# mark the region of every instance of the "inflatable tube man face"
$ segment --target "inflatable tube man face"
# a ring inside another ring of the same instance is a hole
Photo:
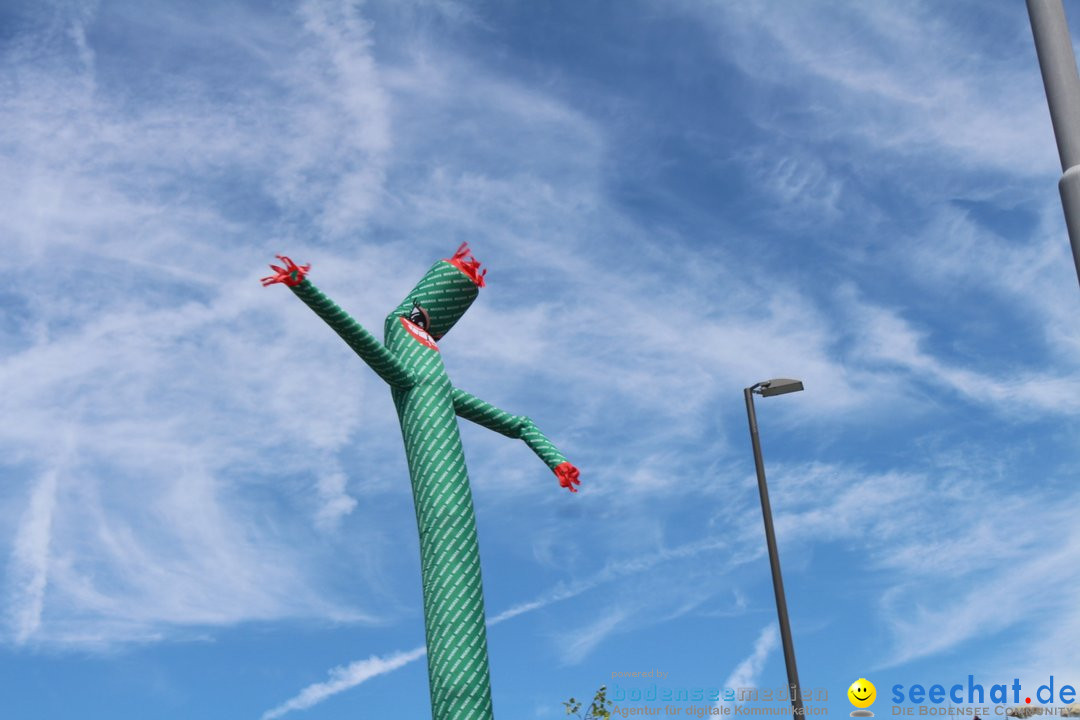
[[[456,323],[472,304],[484,282],[485,271],[478,270],[480,263],[470,256],[466,247],[462,245],[452,258],[441,260],[431,267],[421,280],[397,307],[387,316],[385,327],[386,344],[393,352],[402,349],[404,340],[409,337],[429,348],[437,350],[437,343]]]

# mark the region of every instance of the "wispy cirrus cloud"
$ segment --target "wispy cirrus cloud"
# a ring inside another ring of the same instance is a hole
[[[328,681],[310,685],[295,697],[262,714],[262,720],[273,720],[291,711],[308,709],[336,694],[379,676],[393,671],[426,655],[426,647],[421,647],[405,652],[399,652],[385,657],[375,656],[332,669]]]
[[[868,145],[893,155],[934,162],[932,153],[946,151],[951,162],[961,162],[985,169],[1036,176],[1054,171],[1054,150],[1027,17],[1022,9],[978,7],[994,16],[993,33],[982,33],[962,24],[963,12],[939,13],[936,5],[921,2],[889,7],[851,3],[791,6],[776,2],[747,6],[716,2],[683,4],[682,9],[706,21],[723,42],[719,50],[744,73],[764,82],[799,90],[799,103],[754,115],[768,127],[788,134],[796,122],[803,140],[825,140]],[[998,51],[991,60],[967,53],[971,43],[958,42],[958,35],[992,46]]]
[[[564,661],[570,664],[579,663],[606,638],[611,635],[628,616],[627,611],[617,608],[606,608],[603,614],[587,625],[573,629],[564,636],[565,649],[563,655]]]
[[[1076,502],[1075,493],[1058,498],[1051,489],[1018,491],[998,476],[1000,469],[978,459],[953,464],[944,453],[925,456],[925,469],[901,474],[868,474],[849,468],[823,465],[774,467],[771,475],[777,531],[787,548],[803,548],[815,541],[849,544],[862,572],[880,572],[878,608],[893,640],[877,661],[878,668],[893,668],[927,657],[956,651],[977,640],[1022,627],[1037,637],[1049,637],[1061,623],[1070,624],[1075,615],[1067,590],[1080,582],[1080,574],[1069,568],[1077,550],[1069,510]],[[1062,592],[1032,594],[1032,587],[1059,587]],[[1039,516],[1037,526],[1022,520]],[[938,597],[947,588],[948,602]]]
[[[949,362],[927,350],[926,337],[894,310],[869,304],[856,305],[853,315],[864,329],[856,353],[860,358],[873,363],[882,363],[901,368],[916,382],[930,382],[947,388],[974,403],[983,403],[996,407],[999,411],[1013,413],[1020,409],[1046,411],[1074,415],[1080,408],[1080,370],[1071,368],[1069,374],[1062,374],[1061,369],[979,371],[970,363]]]
[[[682,6],[727,41],[716,47],[748,76],[792,100],[746,105],[748,122],[775,140],[741,136],[723,151],[776,218],[757,223],[720,198],[696,228],[634,207],[687,190],[657,186],[653,197],[619,199],[618,158],[632,147],[667,144],[645,134],[647,110],[589,81],[540,83],[463,52],[443,37],[380,37],[379,13],[484,25],[483,10],[455,3],[390,10],[385,5],[311,2],[280,16],[226,5],[191,14],[151,4],[141,9],[82,6],[22,28],[5,50],[0,83],[0,191],[15,209],[0,220],[18,266],[2,295],[0,411],[21,420],[0,430],[4,458],[1,520],[9,642],[66,648],[185,638],[202,627],[284,618],[374,624],[419,611],[414,566],[398,561],[412,531],[407,478],[388,392],[327,330],[281,288],[258,288],[260,269],[276,250],[315,264],[314,280],[372,330],[429,264],[467,239],[491,270],[489,287],[443,347],[454,382],[516,413],[531,414],[584,471],[585,491],[570,504],[527,450],[500,436],[466,430],[470,468],[494,566],[509,576],[522,562],[506,548],[522,548],[546,575],[492,625],[574,599],[583,605],[582,642],[548,632],[550,653],[582,664],[601,655],[610,636],[702,612],[715,597],[752,593],[723,572],[676,585],[697,552],[724,554],[726,570],[763,557],[740,391],[755,380],[789,373],[805,380],[809,392],[768,410],[815,466],[772,454],[778,529],[806,553],[867,548],[873,570],[903,575],[874,609],[878,623],[896,636],[880,662],[904,663],[965,647],[979,633],[970,616],[1001,632],[1032,624],[1031,607],[971,581],[979,571],[1017,592],[1051,578],[1052,565],[1034,564],[1016,585],[994,565],[1047,551],[1060,566],[1075,558],[1074,544],[1023,534],[1006,543],[993,529],[1009,517],[963,499],[978,493],[940,453],[973,414],[995,431],[971,440],[992,454],[1039,421],[1070,428],[1077,414],[1075,361],[1059,348],[1075,340],[1061,276],[1045,281],[1061,253],[1032,235],[1060,232],[1056,195],[1036,207],[1037,229],[986,234],[960,205],[928,210],[938,192],[1002,204],[993,184],[1012,190],[1056,172],[1037,83],[1010,64],[991,75],[929,8]],[[1042,345],[998,362],[980,306],[951,304],[957,285],[1024,308]],[[346,664],[270,713],[303,708],[423,657],[420,648]],[[1000,458],[997,466],[964,470],[1025,510],[1021,463]],[[588,592],[605,584],[657,598],[648,608],[589,606]],[[124,55],[109,44],[145,32],[165,55]],[[74,452],[63,467],[56,465],[56,428],[73,428]],[[911,428],[942,408],[942,389],[952,400],[949,419],[924,431]],[[1074,613],[1056,600],[1040,606],[1075,630]],[[956,601],[940,604],[934,587],[952,572]],[[636,119],[623,134],[603,114],[611,106]],[[1010,59],[1029,43],[1001,25]],[[741,669],[760,673],[764,633]],[[1045,516],[1047,528],[1067,539],[1065,513]],[[946,507],[956,538],[936,527]],[[144,87],[117,59],[155,81]],[[968,258],[982,251],[988,262],[972,271]],[[965,318],[943,332],[941,316]]]
[[[757,686],[759,678],[767,658],[776,648],[778,644],[778,632],[775,624],[769,624],[761,630],[754,644],[752,652],[737,665],[726,678],[722,687],[737,689]]]
[[[45,473],[33,488],[29,504],[17,533],[12,553],[9,581],[11,589],[10,611],[14,638],[17,643],[25,642],[40,627],[42,610],[49,573],[49,560],[53,513],[56,501],[58,471],[53,470]]]
[[[0,186],[18,210],[0,221],[21,272],[4,297],[15,312],[4,331],[4,413],[23,419],[0,432],[14,482],[26,468],[40,468],[24,511],[15,511],[16,495],[6,498],[16,523],[7,580],[11,639],[25,643],[106,646],[127,640],[159,637],[168,628],[297,615],[371,621],[373,616],[311,589],[319,572],[290,555],[272,525],[258,521],[259,504],[238,477],[242,467],[293,474],[284,487],[313,487],[310,516],[327,529],[353,506],[340,473],[308,480],[298,459],[313,449],[328,464],[358,418],[354,410],[363,390],[343,391],[316,378],[282,387],[280,377],[305,377],[304,362],[289,371],[275,360],[298,336],[266,330],[256,268],[272,256],[269,248],[247,249],[242,234],[275,234],[277,229],[254,218],[250,203],[270,199],[288,218],[320,206],[312,218],[332,236],[365,215],[381,185],[379,159],[388,146],[386,110],[362,21],[335,5],[314,3],[301,7],[301,32],[290,41],[271,33],[276,19],[213,14],[236,32],[223,43],[256,64],[270,55],[296,54],[286,73],[239,90],[244,102],[220,104],[197,66],[189,78],[154,70],[167,93],[141,98],[90,45],[89,36],[139,21],[120,6],[27,9],[14,41],[4,45],[5,75]],[[55,468],[55,432],[66,427],[72,439],[71,462]],[[200,43],[185,20],[164,32]],[[236,183],[257,176],[248,201],[235,195]],[[291,399],[303,395],[311,415],[301,420]],[[332,144],[339,167],[325,165]],[[251,66],[240,62],[237,74],[247,77]],[[318,168],[318,182],[303,181]],[[146,13],[169,13],[150,4]]]
[[[725,540],[711,539],[663,550],[633,559],[609,563],[586,579],[553,587],[532,600],[517,604],[489,618],[486,625],[493,627],[510,620],[573,598],[601,586],[622,579],[638,576],[667,563],[692,559],[728,546]],[[400,651],[384,656],[376,656],[331,669],[329,680],[307,686],[292,698],[263,714],[263,720],[271,720],[293,710],[309,708],[333,696],[356,687],[370,679],[393,671],[426,655],[424,647],[407,651]],[[586,628],[559,635],[557,639],[565,662],[569,664],[578,663],[591,652],[622,623],[635,615],[631,610],[609,610]],[[735,552],[727,567],[737,566],[746,558]]]

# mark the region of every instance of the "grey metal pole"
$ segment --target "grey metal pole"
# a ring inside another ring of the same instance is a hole
[[[1063,6],[1061,0],[1027,0],[1028,11],[1063,172],[1058,184],[1077,275],[1080,282],[1080,79]]]
[[[764,469],[753,399],[753,388],[746,388],[744,392],[762,510],[782,643],[793,711],[793,720],[805,720],[801,690],[799,682],[783,584]]]

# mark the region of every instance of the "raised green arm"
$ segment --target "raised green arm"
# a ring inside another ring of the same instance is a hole
[[[530,418],[510,414],[487,402],[458,388],[453,388],[453,399],[456,415],[512,438],[523,440],[534,453],[558,476],[561,485],[574,492],[578,491],[575,485],[580,484],[578,471],[555,446],[536,426]]]
[[[285,268],[270,266],[277,271],[277,275],[262,279],[265,286],[278,281],[286,285],[318,315],[385,381],[393,386],[404,389],[412,387],[415,383],[415,379],[405,366],[386,346],[319,290],[304,276],[309,266],[298,267],[286,257],[279,256],[286,264]]]

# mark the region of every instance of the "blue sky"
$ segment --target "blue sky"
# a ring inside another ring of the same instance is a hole
[[[1023,3],[704,2],[546,3],[389,2],[144,3],[6,2],[0,5],[0,233],[9,269],[0,296],[0,665],[6,718],[412,718],[429,714],[415,517],[395,412],[385,385],[288,291],[258,285],[276,252],[313,264],[311,280],[373,331],[430,264],[466,241],[488,269],[488,287],[440,347],[455,384],[514,413],[530,415],[582,471],[582,493],[571,497],[523,444],[462,423],[481,540],[495,709],[501,718],[560,718],[566,697],[587,695],[617,672],[662,669],[671,687],[785,683],[741,388],[770,377],[801,377],[807,391],[757,404],[802,684],[829,689],[833,714],[847,714],[846,686],[863,676],[883,687],[964,680],[1080,683],[1080,493],[1075,484],[1080,424],[1080,301],[1056,188],[1060,169]]]

